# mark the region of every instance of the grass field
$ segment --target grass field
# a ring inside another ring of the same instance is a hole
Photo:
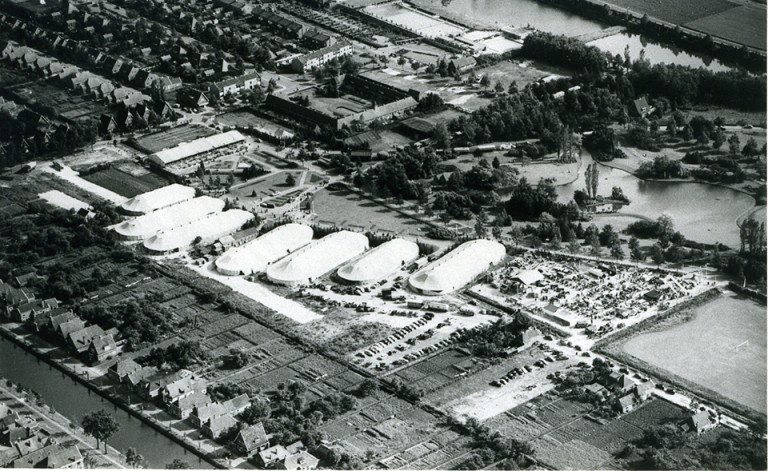
[[[105,170],[101,170],[83,177],[84,179],[128,198],[168,185],[168,182],[163,178],[151,173],[140,176],[135,176],[115,168],[111,167]]]
[[[742,44],[764,50],[766,46],[766,10],[764,6],[752,5],[748,6],[740,6],[697,19],[684,25],[695,30]]]
[[[607,3],[665,21],[676,24],[683,24],[694,20],[725,11],[733,7],[733,4],[725,0],[681,0],[677,1],[661,0],[607,0]]]
[[[505,90],[508,88],[511,82],[516,81],[518,88],[522,90],[526,86],[535,82],[551,74],[538,69],[529,64],[521,64],[509,61],[504,61],[475,71],[478,77],[486,74],[490,80],[490,83],[494,85],[498,82],[501,82]]]
[[[622,347],[623,351],[643,361],[712,390],[743,405],[764,412],[766,403],[766,338],[764,334],[766,327],[765,307],[749,299],[727,293],[694,309],[692,320],[661,331],[644,333],[628,340]]]
[[[321,190],[314,195],[313,202],[313,209],[319,222],[336,224],[340,226],[365,228],[374,232],[382,232],[404,234],[423,235],[422,225],[409,217],[401,215],[383,206],[362,197],[354,192]]]

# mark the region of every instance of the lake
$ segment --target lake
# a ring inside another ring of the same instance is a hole
[[[732,68],[715,59],[692,54],[674,46],[661,44],[639,34],[621,33],[587,43],[613,55],[619,54],[623,57],[625,50],[628,46],[631,60],[638,60],[643,49],[646,57],[653,65],[662,63],[682,65],[697,68],[705,68],[715,72],[732,70]]]
[[[82,417],[87,413],[104,408],[108,410],[120,424],[120,429],[107,443],[122,452],[133,446],[144,456],[150,468],[161,468],[177,458],[187,462],[196,468],[211,468],[210,465],[140,420],[124,411],[78,382],[34,356],[0,335],[0,376],[34,391],[42,397],[43,401],[68,418],[74,423],[79,424]]]
[[[766,310],[764,306],[748,298],[727,291],[724,295],[694,309],[694,318],[685,323],[671,327],[663,331],[643,333],[627,341],[622,347],[623,351],[635,357],[714,391],[756,411],[764,412],[766,407]]]
[[[529,26],[542,31],[560,35],[577,36],[600,31],[608,27],[608,25],[562,9],[540,3],[534,0],[451,0],[445,7],[442,0],[413,0],[415,4],[437,12],[446,11],[458,17],[465,17],[480,23],[499,28],[507,26],[520,27]],[[639,58],[641,48],[646,50],[645,57],[653,64],[661,63],[674,64],[696,67],[704,67],[713,71],[731,70],[727,66],[714,59],[700,57],[686,52],[672,45],[662,44],[637,35],[623,33],[609,36],[589,43],[606,52],[623,55],[626,46],[629,46],[631,56],[633,60]]]
[[[654,219],[665,213],[671,217],[677,229],[688,239],[702,243],[713,244],[719,242],[731,247],[738,247],[740,243],[738,220],[740,216],[753,208],[756,201],[750,196],[728,188],[703,183],[685,182],[646,181],[622,170],[600,165],[598,193],[602,195],[610,195],[613,186],[619,186],[632,203],[620,209],[619,214],[632,215]],[[556,187],[561,201],[566,202],[572,199],[575,190],[585,190],[584,173],[588,164],[594,160],[585,151],[582,156],[583,160],[578,177],[572,184]],[[598,216],[592,220],[598,225],[609,224],[614,216]]]

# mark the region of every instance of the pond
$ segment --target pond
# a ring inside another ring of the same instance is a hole
[[[642,35],[626,33],[620,33],[587,43],[615,56],[617,54],[623,56],[627,47],[632,61],[639,59],[641,51],[645,50],[645,57],[653,65],[661,63],[682,65],[697,68],[705,68],[715,72],[732,70],[732,68],[715,59],[691,54],[677,47],[656,42]]]
[[[619,210],[620,215],[630,215],[642,218],[656,219],[663,214],[670,215],[676,227],[687,239],[708,244],[720,242],[730,247],[738,247],[740,243],[738,220],[740,216],[751,210],[756,203],[753,197],[728,188],[703,183],[685,182],[646,181],[622,170],[600,165],[598,194],[610,195],[613,186],[619,186],[632,203]],[[588,153],[584,152],[578,178],[573,183],[557,187],[561,201],[566,202],[572,199],[575,190],[585,189],[584,175],[587,165],[593,161]],[[613,215],[598,215],[592,221],[599,225],[610,223]]]
[[[133,446],[147,460],[149,468],[161,468],[177,458],[188,463],[196,468],[211,468],[210,465],[140,420],[124,411],[78,382],[34,356],[0,335],[0,376],[34,391],[40,395],[45,403],[77,424],[85,414],[104,408],[108,410],[120,424],[120,429],[107,443],[121,451]]]

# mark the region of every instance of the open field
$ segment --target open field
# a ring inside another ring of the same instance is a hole
[[[141,176],[135,176],[114,167],[107,168],[109,169],[102,170],[83,176],[84,179],[114,192],[125,197],[130,198],[142,193],[148,192],[162,187],[169,184],[166,180],[152,173],[147,173]]]
[[[215,132],[209,128],[201,126],[195,126],[185,125],[157,132],[140,137],[135,140],[136,146],[141,150],[149,154],[168,148],[173,147],[181,143],[208,136],[215,134]]]
[[[313,197],[313,210],[317,216],[317,221],[321,223],[329,223],[344,227],[361,228],[375,232],[418,235],[424,235],[421,230],[424,226],[418,222],[406,216],[402,215],[350,191],[330,191],[325,189],[316,193]]]
[[[754,301],[727,292],[722,296],[692,310],[691,321],[656,332],[642,333],[626,341],[621,347],[623,351],[658,368],[668,371],[685,379],[699,384],[757,411],[764,411],[766,403],[766,338],[764,334],[766,326],[765,307]]]
[[[530,62],[520,63],[509,61],[504,61],[484,68],[478,69],[475,72],[478,77],[485,75],[490,79],[490,83],[495,86],[496,82],[500,82],[506,90],[513,81],[517,82],[517,87],[521,90],[528,85],[534,83],[551,74],[535,68]]]
[[[725,0],[699,0],[677,1],[673,2],[665,0],[606,0],[606,3],[630,10],[639,13],[648,15],[673,24],[681,24],[689,22],[693,20],[725,11],[733,7],[733,4]]]
[[[699,18],[684,25],[689,28],[718,37],[756,48],[766,50],[766,10],[764,6],[752,5],[746,5],[733,8],[707,16]]]

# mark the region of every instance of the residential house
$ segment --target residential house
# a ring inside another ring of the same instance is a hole
[[[78,317],[75,317],[60,324],[56,332],[58,336],[65,340],[69,338],[69,334],[73,332],[79,331],[85,327],[86,323],[85,321]]]
[[[169,405],[168,409],[171,414],[182,420],[190,417],[193,412],[197,408],[206,406],[212,402],[209,396],[203,392],[199,391],[193,391],[192,393],[178,398]]]
[[[108,369],[107,374],[111,380],[117,383],[121,383],[130,375],[138,371],[143,367],[131,358],[123,360],[117,362]]]
[[[61,325],[73,319],[77,319],[77,316],[73,312],[68,310],[59,314],[51,316],[48,326],[51,331],[55,333],[58,332]]]
[[[622,413],[627,413],[635,408],[635,396],[632,392],[616,399],[615,406]]]
[[[188,375],[169,382],[160,388],[159,394],[161,399],[166,405],[170,405],[180,399],[198,392],[204,393],[206,389],[206,382],[198,379],[193,375]],[[192,408],[188,409],[191,413]]]
[[[209,93],[222,98],[228,94],[235,95],[243,90],[250,90],[260,86],[261,78],[259,73],[255,71],[217,82],[212,83],[209,87]]]
[[[638,397],[641,401],[645,401],[651,397],[655,388],[655,383],[651,380],[646,381],[638,383],[635,391]]]
[[[56,444],[52,444],[47,446],[19,458],[13,462],[13,468],[62,468],[71,469],[82,468],[84,459],[77,446],[73,444],[69,445]]]
[[[235,451],[243,455],[248,456],[263,450],[269,446],[269,440],[262,423],[258,423],[240,430],[240,431],[233,442],[232,446]]]
[[[463,57],[452,58],[448,63],[448,73],[453,74],[457,73],[462,74],[468,72],[473,69],[477,66],[477,62],[475,58],[470,56],[461,56]]]
[[[683,421],[682,426],[685,430],[699,434],[700,434],[718,425],[712,413],[705,410],[697,410],[694,414]]]
[[[95,363],[100,363],[117,355],[118,353],[118,347],[113,334],[108,332],[106,335],[94,338],[93,340],[88,348],[86,355],[90,362]]]
[[[651,114],[655,111],[654,107],[650,105],[645,97],[640,98],[636,99],[631,103],[629,111],[630,116],[635,117],[642,118],[647,116]]]
[[[306,73],[327,63],[334,59],[337,59],[352,54],[353,49],[351,43],[345,41],[341,41],[331,45],[295,58],[291,61],[291,66],[293,70],[299,73]]]
[[[104,329],[97,325],[91,325],[78,330],[70,332],[67,336],[67,341],[70,347],[77,351],[79,354],[87,350],[94,339],[105,335]]]
[[[122,382],[138,391],[141,389],[143,381],[148,380],[158,374],[158,368],[149,366],[145,366],[131,373],[124,377]]]
[[[321,32],[316,29],[311,30],[307,31],[303,34],[303,41],[311,48],[324,48],[333,45],[337,39],[335,37],[325,33]]]
[[[183,369],[174,373],[168,374],[158,374],[141,380],[139,387],[139,393],[146,399],[154,399],[160,397],[162,389],[166,386],[192,375],[191,371]]]
[[[319,461],[319,459],[305,450],[296,453],[290,454],[284,459],[282,463],[278,463],[277,469],[294,470],[313,470],[317,468]]]
[[[211,418],[202,428],[202,433],[206,436],[214,440],[218,440],[221,436],[223,434],[238,423],[232,414],[225,414],[223,415]],[[238,437],[242,434],[243,430],[241,430]]]
[[[196,109],[201,108],[208,105],[209,101],[207,96],[201,91],[197,90],[189,90],[188,92],[181,94],[178,100],[181,105],[186,108]]]

